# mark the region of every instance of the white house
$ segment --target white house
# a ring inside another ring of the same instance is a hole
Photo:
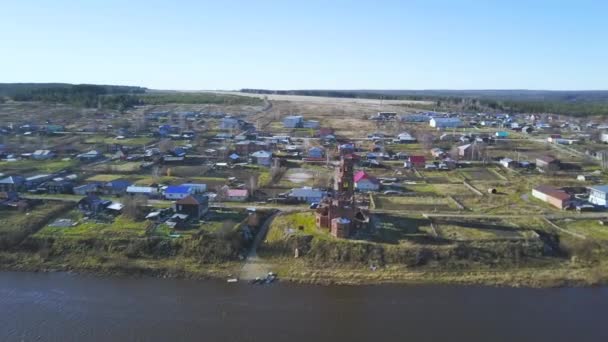
[[[303,116],[298,115],[296,116],[288,116],[283,119],[283,124],[285,128],[295,128],[302,127],[303,125]]]
[[[257,165],[260,165],[269,167],[272,163],[272,153],[267,151],[257,151],[253,153],[252,152],[251,157],[255,159]]]
[[[369,175],[363,171],[359,171],[354,174],[355,187],[357,190],[364,191],[375,191],[379,190],[380,186],[379,181],[375,178]]]
[[[456,128],[461,126],[462,124],[461,120],[458,118],[432,118],[429,122],[430,126],[434,128],[440,129],[449,128]]]
[[[45,160],[49,159],[54,158],[55,154],[49,150],[37,150],[31,155],[32,159],[39,160]]]
[[[589,198],[589,202],[591,203],[599,206],[608,207],[608,185],[602,185],[598,186],[595,186],[589,187],[590,193]]]
[[[309,187],[298,188],[292,189],[288,195],[288,197],[298,199],[296,200],[309,203],[320,202],[326,194],[326,191]]]

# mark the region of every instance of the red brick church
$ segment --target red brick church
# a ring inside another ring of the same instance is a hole
[[[352,157],[348,156],[343,156],[334,176],[334,185],[333,194],[324,198],[317,209],[315,214],[317,227],[321,229],[329,229],[332,235],[339,238],[347,238],[354,234],[356,230],[366,228],[369,222],[368,214],[356,206],[354,192],[354,161]]]

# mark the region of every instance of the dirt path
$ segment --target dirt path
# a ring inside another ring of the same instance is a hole
[[[245,263],[242,268],[240,274],[240,279],[247,280],[251,280],[257,277],[264,277],[268,272],[272,271],[271,269],[272,265],[267,263],[257,255],[257,249],[264,240],[268,232],[270,225],[274,219],[280,212],[277,212],[266,219],[258,234],[256,235],[251,248],[246,258]]]

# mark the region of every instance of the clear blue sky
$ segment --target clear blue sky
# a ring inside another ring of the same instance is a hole
[[[139,85],[160,89],[236,89],[246,87],[277,89],[582,89],[608,89],[608,1],[514,0],[494,1],[436,0],[367,1],[317,0],[295,1],[218,0],[214,1],[97,0],[77,1],[62,0],[46,1],[15,0],[3,2],[0,8],[0,82],[58,82]]]

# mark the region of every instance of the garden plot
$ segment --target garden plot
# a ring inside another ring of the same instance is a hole
[[[537,237],[536,233],[531,230],[523,230],[513,223],[497,220],[443,219],[435,219],[434,224],[437,234],[444,239],[460,241],[483,240],[512,240]]]
[[[375,196],[374,199],[376,209],[393,210],[416,211],[454,211],[458,209],[454,201],[446,197],[416,196]]]
[[[493,171],[486,168],[472,168],[466,169],[460,171],[461,175],[467,180],[474,181],[498,181],[503,180]]]

